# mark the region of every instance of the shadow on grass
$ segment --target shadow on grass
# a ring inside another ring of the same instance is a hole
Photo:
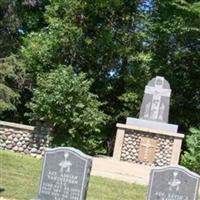
[[[5,190],[5,189],[0,187],[0,193],[4,192]]]

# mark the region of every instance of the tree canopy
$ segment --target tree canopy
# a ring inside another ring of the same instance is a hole
[[[178,124],[181,132],[187,132],[191,126],[198,127],[200,120],[200,91],[199,87],[200,67],[200,42],[199,38],[200,6],[200,1],[190,0],[138,0],[134,1],[124,0],[51,0],[42,1],[38,0],[23,0],[7,1],[1,0],[0,9],[1,58],[6,60],[14,53],[15,62],[6,62],[9,77],[20,77],[23,71],[23,80],[17,88],[9,78],[2,78],[1,83],[5,89],[5,95],[9,98],[7,108],[17,108],[13,116],[16,121],[25,121],[29,119],[23,115],[27,112],[38,117],[42,117],[38,109],[29,110],[26,105],[31,101],[39,108],[39,102],[35,101],[37,95],[42,93],[41,80],[46,80],[59,70],[69,70],[69,65],[72,66],[74,74],[85,74],[85,80],[93,80],[87,90],[88,93],[97,95],[101,106],[97,106],[97,112],[107,115],[104,126],[100,129],[104,137],[102,145],[114,139],[115,127],[116,122],[125,122],[126,116],[138,117],[145,86],[149,80],[157,75],[164,76],[170,83],[172,90],[172,94],[170,110],[170,122]],[[10,120],[10,112],[2,112],[0,118]],[[53,91],[53,81],[44,84]],[[4,74],[4,67],[0,63],[0,74]],[[3,105],[1,96],[0,108]],[[61,98],[63,94],[57,94]],[[18,96],[18,104],[15,103]],[[61,89],[56,91],[62,93]]]

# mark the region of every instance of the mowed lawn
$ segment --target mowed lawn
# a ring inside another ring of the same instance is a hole
[[[5,151],[1,151],[0,154],[0,196],[10,199],[25,200],[29,200],[35,197],[37,193],[40,174],[41,172],[41,161],[33,158],[29,156],[11,152]],[[129,184],[125,182],[112,180],[110,179],[92,176],[90,179],[89,187],[87,195],[87,200],[144,200],[146,196],[146,187],[138,185],[133,184]],[[4,190],[6,191],[2,191],[2,187]]]

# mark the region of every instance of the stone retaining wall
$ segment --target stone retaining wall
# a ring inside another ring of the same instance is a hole
[[[50,131],[49,127],[48,127],[43,124],[42,126],[41,124],[35,127],[34,126],[30,126],[19,124],[1,121],[0,122],[0,149],[7,150],[11,150],[15,152],[22,152],[26,154],[29,154],[34,157],[40,158],[44,153],[44,148],[48,147],[48,134]]]
[[[126,130],[124,135],[124,139],[121,153],[121,157],[120,160],[125,161],[133,162],[135,163],[156,166],[162,166],[169,165],[171,160],[172,151],[173,143],[173,137],[167,136],[162,136],[155,134],[149,133],[147,134],[141,131],[133,130]],[[145,161],[140,161],[138,157],[139,153],[140,142],[142,137],[145,137],[152,138],[157,142],[155,156],[155,161],[151,164]]]

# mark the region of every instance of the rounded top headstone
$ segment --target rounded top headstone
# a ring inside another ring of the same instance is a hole
[[[166,81],[164,77],[158,76],[156,76],[156,77],[149,81],[148,84],[145,88],[145,93],[143,99],[142,105],[140,111],[140,117],[138,118],[149,120],[157,121],[166,123],[168,122],[169,108],[169,103],[171,92],[170,86],[168,82],[169,81]]]
[[[199,185],[200,180],[200,176],[184,167],[177,165],[173,166],[159,167],[152,169],[150,176],[148,192],[148,196],[147,200],[163,199],[184,200],[197,200]]]
[[[70,200],[86,200],[86,195],[89,178],[92,165],[92,157],[89,156],[77,149],[69,147],[59,147],[52,149],[46,149],[45,152],[43,164],[43,168],[40,180],[39,191],[36,199],[44,200],[48,199],[49,200],[61,199]]]
[[[147,85],[150,86],[152,86],[159,85],[157,86],[161,85],[164,87],[162,88],[169,89],[170,89],[170,87],[169,83],[165,78],[160,76],[156,76],[156,77],[150,80]]]

